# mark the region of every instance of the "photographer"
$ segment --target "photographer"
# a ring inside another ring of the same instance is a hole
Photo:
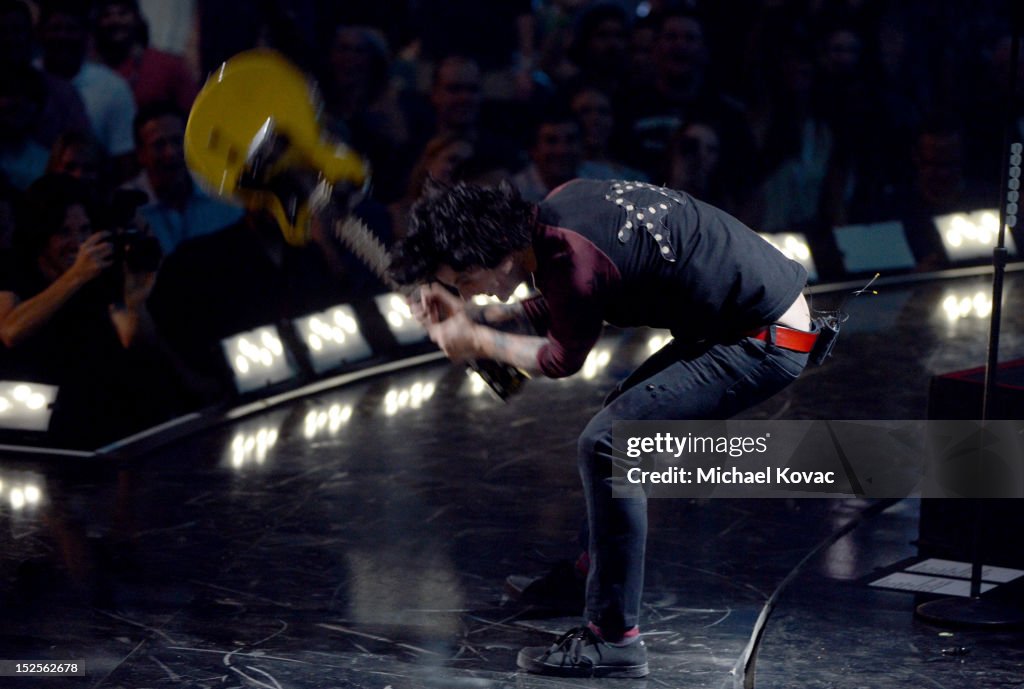
[[[46,175],[30,187],[17,235],[12,265],[0,276],[0,341],[6,349],[3,377],[59,385],[60,391],[50,430],[59,440],[75,445],[105,442],[154,422],[173,411],[179,396],[145,303],[154,282],[159,253],[153,253],[154,243],[136,230],[125,230],[135,212],[132,199],[115,199],[107,216],[109,227],[98,232],[93,220],[102,217],[76,180],[60,175]]]

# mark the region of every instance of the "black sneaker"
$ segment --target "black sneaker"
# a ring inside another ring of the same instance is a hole
[[[531,673],[567,677],[592,677],[637,678],[648,675],[647,653],[643,639],[624,646],[611,645],[600,638],[587,626],[572,629],[561,637],[555,644],[549,647],[533,647],[521,649],[517,658],[517,667]]]
[[[511,599],[523,606],[528,606],[536,612],[555,615],[582,615],[585,602],[585,577],[576,568],[574,564],[568,561],[560,561],[554,565],[548,573],[539,577],[531,577],[511,575],[505,580],[505,594]]]

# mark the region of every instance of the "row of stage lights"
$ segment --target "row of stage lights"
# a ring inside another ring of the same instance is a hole
[[[363,334],[352,305],[343,304],[295,319],[293,324],[315,373],[320,374],[368,359],[374,353]],[[226,338],[220,344],[233,373],[236,388],[242,394],[290,380],[298,375],[295,353],[288,351],[277,328],[271,324]],[[427,335],[412,316],[403,298],[395,294],[378,296],[377,301],[399,344],[411,344],[423,341]]]
[[[314,371],[319,374],[368,359],[374,354],[372,348],[363,334],[353,306],[345,304],[295,319],[293,323]],[[288,352],[276,327],[269,325],[226,338],[221,345],[234,376],[236,387],[240,393],[245,393],[289,380],[298,374],[295,358]],[[427,334],[415,318],[403,295],[396,293],[375,296],[375,303],[396,341],[403,346],[419,344],[426,340]],[[524,284],[518,287],[510,301],[526,298],[529,294],[529,288]],[[496,299],[478,298],[476,304],[496,303]]]
[[[990,293],[979,291],[972,295],[952,293],[947,294],[941,303],[942,311],[947,321],[951,323],[970,318],[979,319],[987,319],[991,314],[993,305]]]
[[[855,275],[879,271],[912,269],[917,264],[901,221],[835,227],[832,232],[847,274]],[[970,212],[960,212],[935,217],[933,221],[949,261],[953,264],[976,261],[990,257],[996,241],[999,227],[998,211],[989,209]],[[760,233],[762,237],[789,258],[799,263],[807,270],[811,282],[818,281],[818,271],[806,235],[798,233]],[[1006,233],[1006,244],[1011,255],[1018,255],[1012,234]]]

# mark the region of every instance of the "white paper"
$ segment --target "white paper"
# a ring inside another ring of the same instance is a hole
[[[936,576],[930,576],[901,572],[897,572],[870,583],[870,586],[884,588],[966,598],[970,596],[970,581],[961,579],[953,579]],[[981,592],[984,593],[996,587],[997,585],[983,582],[981,586]]]
[[[923,561],[907,568],[906,572],[911,572],[963,579],[971,579],[971,563],[932,558]],[[993,566],[982,566],[982,580],[997,583],[1006,583],[1014,580],[1024,575],[1024,570],[1020,570]]]

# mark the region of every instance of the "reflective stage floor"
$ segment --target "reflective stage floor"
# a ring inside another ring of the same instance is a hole
[[[584,374],[566,381],[535,381],[507,406],[476,389],[461,369],[438,363],[309,397],[174,442],[128,463],[5,460],[0,463],[3,503],[0,507],[0,659],[78,660],[87,678],[0,678],[1,687],[204,688],[386,688],[725,687],[767,598],[808,552],[870,504],[860,500],[652,500],[643,626],[652,672],[646,680],[562,680],[518,674],[514,659],[519,647],[544,644],[578,621],[572,618],[543,619],[501,601],[506,575],[541,573],[557,559],[574,558],[583,505],[574,458],[575,437],[612,383],[647,355],[650,332],[611,333]],[[1024,632],[945,630],[914,618],[915,595],[869,588],[865,581],[880,568],[917,555],[919,501],[900,501],[811,559],[782,594],[766,626],[756,668],[756,687],[828,688],[943,687],[950,689],[1024,686]],[[764,419],[925,418],[930,375],[983,365],[988,328],[985,299],[991,280],[981,277],[886,288],[877,297],[857,297],[834,359],[745,416]],[[1024,358],[1024,311],[1015,307],[1024,288],[1024,274],[1008,278],[1001,359]],[[1022,548],[1018,532],[1004,534],[1005,548]]]

